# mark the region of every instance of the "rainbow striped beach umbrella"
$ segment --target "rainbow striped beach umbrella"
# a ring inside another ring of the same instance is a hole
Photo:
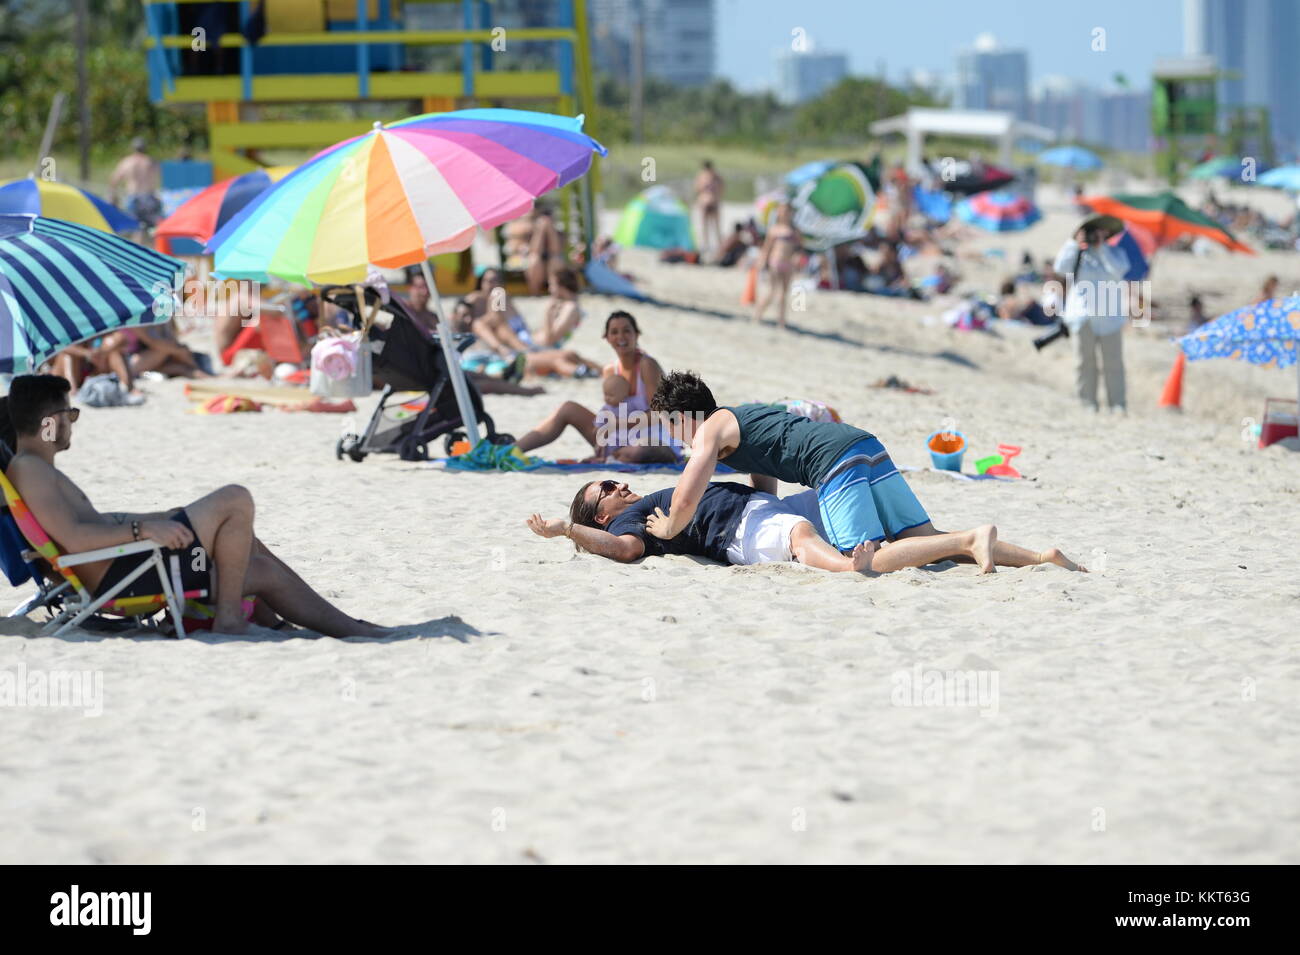
[[[138,220],[110,203],[87,191],[62,183],[33,178],[8,181],[0,185],[0,214],[30,214],[71,222],[110,233],[131,231],[141,228]]]
[[[278,166],[254,171],[213,184],[185,201],[169,216],[161,221],[154,231],[155,240],[164,243],[174,238],[186,238],[206,242],[223,226],[255,198],[293,171],[293,166]],[[169,251],[161,243],[159,251]]]
[[[570,118],[529,111],[484,108],[423,115],[388,124],[324,150],[251,202],[209,241],[217,272],[226,277],[264,280],[272,274],[297,283],[346,283],[364,280],[370,265],[393,268],[415,264],[439,253],[462,250],[470,246],[477,228],[491,228],[529,212],[536,197],[579,178],[589,169],[593,154],[605,155],[605,148],[582,132],[583,117]]]
[[[1029,227],[1041,218],[1041,213],[1033,202],[1021,195],[1003,191],[979,193],[960,202],[956,209],[958,217],[966,222],[994,232],[1019,231]]]
[[[432,292],[431,305],[442,321],[440,302],[428,257],[469,247],[478,228],[491,228],[526,214],[538,196],[574,181],[588,171],[594,154],[606,155],[606,149],[582,131],[583,119],[521,110],[487,108],[421,115],[386,125],[376,122],[372,131],[327,148],[249,203],[208,242],[219,276],[264,281],[272,274],[296,283],[363,283],[372,265],[389,269],[420,264]],[[465,429],[473,446],[479,442],[478,424],[451,335],[439,336]]]
[[[121,328],[155,324],[171,319],[185,264],[116,236],[64,221],[29,215],[0,215],[0,374],[28,374],[69,345]]]

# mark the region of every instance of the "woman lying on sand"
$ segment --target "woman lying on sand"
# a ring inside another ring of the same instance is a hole
[[[553,413],[517,441],[519,451],[528,452],[556,441],[567,427],[574,427],[596,452],[588,461],[601,461],[611,458],[626,462],[674,462],[680,459],[678,448],[661,430],[658,421],[649,412],[649,397],[654,393],[664,372],[657,361],[639,349],[639,328],[634,317],[625,311],[614,311],[606,320],[604,337],[614,351],[616,360],[602,370],[602,381],[605,403],[597,414],[574,401],[566,401]]]
[[[815,491],[806,491],[782,499],[733,481],[709,482],[689,523],[675,537],[663,541],[649,530],[646,524],[671,509],[672,487],[642,497],[630,491],[628,484],[606,480],[584,483],[573,500],[568,521],[532,515],[525,523],[534,533],[546,538],[567,536],[581,549],[622,563],[667,554],[697,556],[735,565],[796,561],[821,570],[885,573],[947,560],[978,563],[995,549],[1001,562],[1018,566],[1062,562],[1059,550],[1034,553],[997,540],[997,530],[992,524],[964,532],[899,539],[886,543],[864,542],[844,555],[825,541]]]

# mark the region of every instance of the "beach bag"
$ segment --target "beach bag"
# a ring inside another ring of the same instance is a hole
[[[129,399],[129,394],[121,385],[115,373],[107,373],[86,378],[76,396],[79,403],[91,407],[115,407],[141,403]]]
[[[321,338],[313,347],[311,353],[311,371],[309,388],[312,394],[332,398],[350,398],[368,396],[373,389],[372,355],[369,341],[363,338],[363,333],[354,333],[345,336]]]

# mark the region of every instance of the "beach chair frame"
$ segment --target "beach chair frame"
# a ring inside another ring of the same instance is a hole
[[[43,605],[52,607],[56,596],[65,603],[42,629],[42,635],[59,636],[97,612],[127,617],[150,617],[164,608],[169,611],[177,638],[186,636],[182,614],[183,601],[205,599],[209,592],[203,589],[188,591],[182,590],[178,557],[172,554],[169,568],[163,561],[161,545],[154,541],[139,541],[73,554],[62,554],[32,514],[7,476],[0,472],[0,488],[15,524],[33,549],[23,553],[24,559],[33,562],[41,558],[64,580],[48,590],[38,582],[39,593],[27,602],[24,614]],[[149,557],[107,592],[96,597],[85,588],[73,568],[86,563],[149,552]],[[156,570],[164,591],[160,594],[120,598],[116,595],[150,569]]]

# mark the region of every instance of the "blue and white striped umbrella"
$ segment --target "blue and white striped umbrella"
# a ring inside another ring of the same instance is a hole
[[[184,263],[105,232],[60,220],[31,215],[0,215],[0,374],[28,374],[67,346],[122,328],[163,323],[171,319],[185,270]]]

